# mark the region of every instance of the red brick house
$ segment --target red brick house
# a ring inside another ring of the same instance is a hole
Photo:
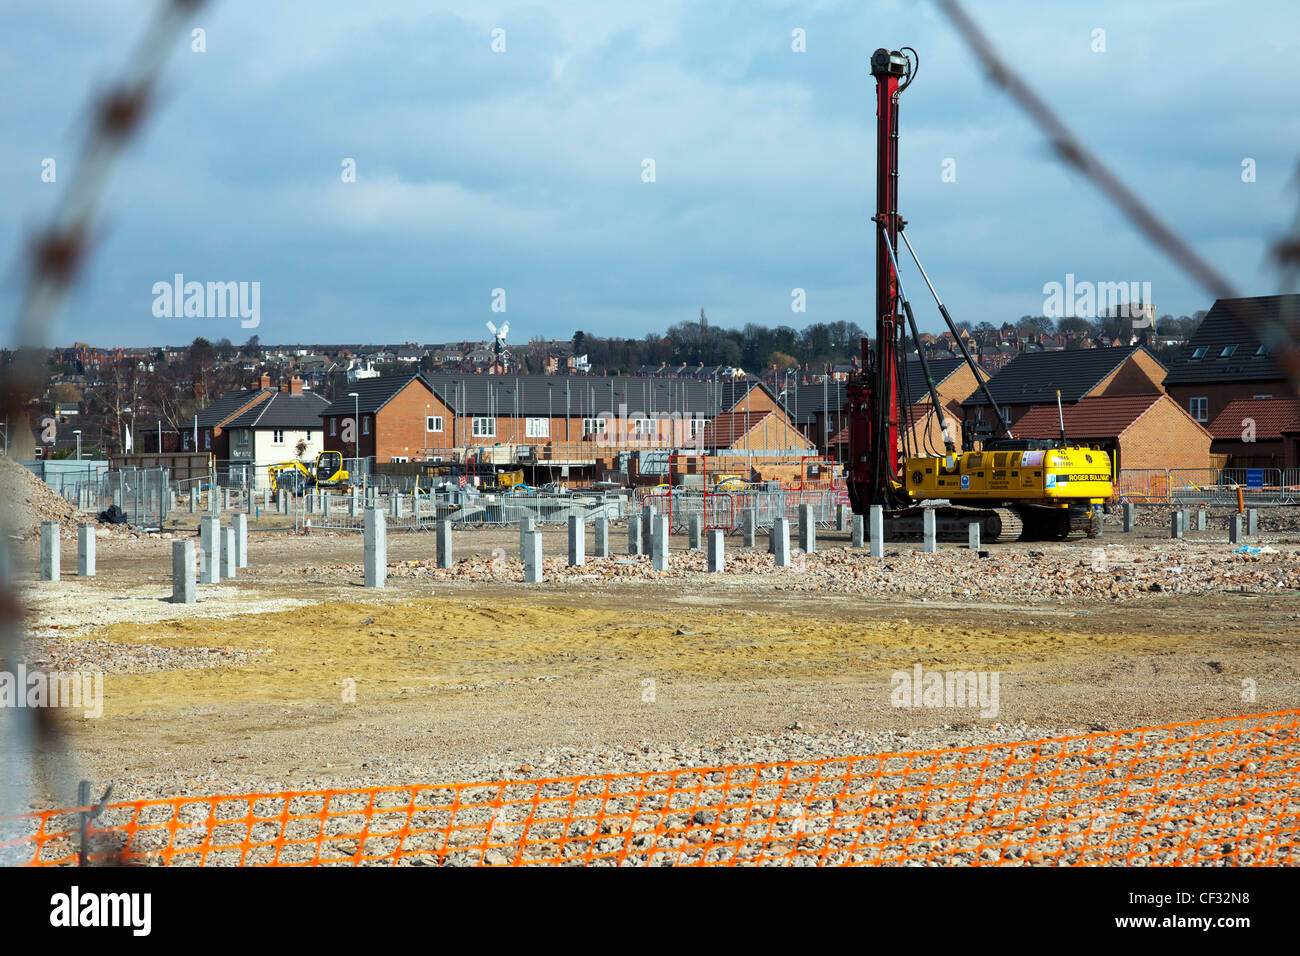
[[[337,393],[334,401],[320,413],[323,422],[325,449],[341,452],[345,458],[368,458],[377,463],[427,460],[451,448],[450,413],[420,374],[412,373],[357,380]]]
[[[1300,319],[1300,293],[1218,300],[1182,349],[1163,380],[1164,389],[1197,420],[1207,425],[1216,420],[1232,402],[1260,398],[1281,398],[1292,394],[1285,374],[1261,343],[1251,326],[1260,323],[1290,323],[1293,328]]]
[[[1086,397],[1063,409],[1066,436],[1069,441],[1096,446],[1110,454],[1115,475],[1121,469],[1211,468],[1211,434],[1166,394],[1153,393],[1144,395]],[[1060,433],[1060,417],[1055,406],[1038,406],[1022,416],[1014,427],[1017,438],[1057,439]]]

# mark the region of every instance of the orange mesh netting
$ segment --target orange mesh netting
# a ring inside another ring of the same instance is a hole
[[[992,864],[1275,865],[1297,863],[1296,836],[1300,813],[1298,711],[947,750],[566,778],[145,800],[109,805],[90,827],[90,860],[177,865],[503,865],[556,864],[653,865]],[[77,859],[81,808],[0,820],[0,860],[30,865],[73,864]]]

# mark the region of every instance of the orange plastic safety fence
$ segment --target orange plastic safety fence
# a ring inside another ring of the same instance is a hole
[[[1296,840],[1299,818],[1300,710],[1068,737],[946,750],[582,777],[146,800],[111,805],[90,827],[90,860],[171,865],[706,865],[999,864],[1280,865],[1300,863]],[[81,807],[0,820],[0,859],[29,866],[76,863]]]

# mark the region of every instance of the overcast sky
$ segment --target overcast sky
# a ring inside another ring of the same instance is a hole
[[[1057,280],[1150,281],[1158,313],[1187,314],[1212,304],[1080,178],[1064,169],[1009,99],[984,78],[952,29],[930,2],[674,2],[436,3],[384,2],[240,3],[212,0],[192,18],[205,33],[206,53],[192,52],[190,30],[177,40],[168,63],[161,106],[108,185],[97,253],[50,339],[55,343],[183,344],[198,336],[275,342],[430,342],[486,338],[485,321],[509,318],[512,341],[587,333],[638,337],[706,311],[715,325],[871,322],[874,102],[868,58],[876,47],[910,45],[921,53],[919,76],[902,98],[901,209],[914,242],[955,318],[999,323],[1043,311],[1043,284]],[[1070,125],[1248,295],[1278,291],[1266,250],[1296,213],[1295,169],[1300,138],[1300,7],[1291,0],[1249,3],[1155,0],[1059,4],[971,1],[972,15]],[[19,293],[22,240],[46,219],[74,174],[91,91],[120,72],[156,5],[142,0],[46,0],[0,9],[0,247],[5,345]],[[251,331],[232,318],[156,318],[153,286],[178,272],[188,281],[260,282],[260,325]],[[806,289],[807,312],[791,312],[793,288]],[[920,308],[922,329],[938,329],[934,308]],[[491,312],[496,288],[505,289],[506,315]],[[42,182],[44,159],[56,159],[56,182]],[[355,159],[356,183],[342,182],[343,160]],[[1255,160],[1256,181],[1242,182],[1244,159]],[[655,182],[643,182],[644,159],[654,159]],[[795,29],[806,36],[806,53],[791,49]],[[917,304],[925,287],[904,269]],[[505,52],[492,51],[495,29],[504,30]],[[957,181],[941,178],[948,159]]]

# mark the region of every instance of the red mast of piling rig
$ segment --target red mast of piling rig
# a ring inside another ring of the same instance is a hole
[[[862,343],[862,377],[849,389],[851,459],[848,464],[848,489],[856,512],[864,512],[870,504],[892,505],[899,463],[898,363],[900,359],[901,318],[898,283],[891,261],[891,248],[896,249],[900,222],[898,214],[898,120],[899,94],[909,81],[912,67],[904,53],[879,49],[871,57],[871,71],[877,82],[877,187],[875,224],[876,246],[875,353],[865,338]]]

